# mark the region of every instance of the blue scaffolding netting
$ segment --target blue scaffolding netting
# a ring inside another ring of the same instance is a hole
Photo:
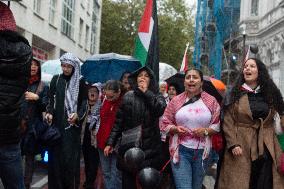
[[[221,74],[223,58],[223,45],[226,40],[232,38],[230,37],[239,31],[238,25],[240,14],[240,0],[198,0],[197,9],[196,21],[195,36],[195,49],[193,55],[193,62],[195,67],[199,68],[208,67],[209,74],[214,75],[215,78],[221,79]]]

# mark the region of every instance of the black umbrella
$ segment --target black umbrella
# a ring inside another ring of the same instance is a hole
[[[204,79],[203,83],[203,87],[202,87],[204,91],[205,91],[209,94],[215,97],[219,104],[221,104],[223,98],[222,96],[215,87],[208,76],[204,76],[203,79]],[[183,92],[185,89],[184,84],[184,80],[185,74],[183,73],[176,73],[176,74],[172,76],[165,80],[168,84],[173,84],[178,85],[178,86]]]

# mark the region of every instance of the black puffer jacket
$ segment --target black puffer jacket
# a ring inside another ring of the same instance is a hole
[[[32,50],[28,42],[25,38],[21,36],[17,33],[12,31],[0,31],[0,145],[10,144],[14,144],[19,142],[19,124],[20,102],[21,97],[26,90],[28,85],[28,81],[30,74],[30,66],[32,58]]]
[[[166,106],[166,103],[163,96],[161,94],[157,94],[158,88],[154,78],[153,72],[149,69],[147,67],[143,67],[131,75],[129,79],[130,79],[134,90],[126,93],[123,98],[122,103],[117,113],[115,123],[108,140],[106,145],[115,146],[118,139],[123,131],[133,128],[143,123],[142,142],[142,149],[146,155],[144,163],[140,167],[140,169],[148,166],[153,167],[157,169],[161,169],[162,160],[161,143],[160,132],[158,122],[159,122],[159,118],[163,113]],[[137,84],[136,80],[138,75],[142,70],[146,70],[150,76],[150,82],[149,89],[144,93],[137,88]],[[118,167],[125,171],[127,171],[120,161],[120,165]]]

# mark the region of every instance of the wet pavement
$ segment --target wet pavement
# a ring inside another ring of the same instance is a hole
[[[31,187],[31,189],[48,189],[47,185],[48,181],[47,172],[47,164],[42,162],[36,162],[36,166],[34,175],[33,176],[33,181]],[[214,189],[214,185],[215,181],[214,177],[210,175],[211,176],[207,176],[204,178],[203,187],[204,185],[203,189]],[[83,189],[83,185],[85,178],[84,171],[84,167],[83,160],[81,160],[81,167],[80,174],[81,176],[80,189]],[[96,189],[103,189],[103,187],[98,187],[102,184],[100,184],[100,179],[97,179],[96,183],[93,185],[97,186]],[[3,185],[2,184],[0,180],[0,189],[4,189]]]

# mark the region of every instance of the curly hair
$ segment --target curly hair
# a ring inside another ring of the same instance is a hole
[[[247,61],[251,59],[255,61],[258,71],[258,75],[257,82],[260,87],[260,90],[262,93],[266,102],[267,104],[268,102],[269,107],[275,109],[280,115],[284,115],[284,104],[282,95],[280,91],[277,87],[276,85],[271,78],[265,65],[261,60],[255,58],[251,58],[247,60]],[[231,103],[234,103],[239,100],[243,93],[242,94],[241,88],[242,84],[246,82],[245,81],[243,73],[243,69],[242,69],[237,80],[232,89],[230,97],[231,101]]]

